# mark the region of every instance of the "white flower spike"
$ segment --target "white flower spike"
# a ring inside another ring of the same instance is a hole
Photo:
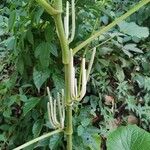
[[[48,113],[48,117],[51,124],[53,128],[59,128],[63,129],[64,128],[65,112],[64,97],[64,90],[62,90],[61,95],[60,97],[60,93],[57,93],[57,99],[54,99],[54,102],[52,97],[53,96],[51,96],[49,88],[47,86],[47,90],[49,101],[47,104]],[[57,113],[58,111],[58,115]]]
[[[86,92],[86,88],[87,82],[89,78],[92,67],[93,64],[96,51],[96,49],[95,47],[92,53],[91,59],[89,63],[88,69],[86,72],[85,58],[82,59],[81,66],[80,74],[81,76],[81,82],[79,77],[79,83],[76,82],[78,82],[75,76],[75,71],[73,55],[72,48],[70,51],[70,61],[69,65],[70,69],[70,78],[69,76],[70,81],[71,95],[71,99],[76,101],[80,101],[85,96]]]
[[[69,10],[70,4],[67,0],[66,5],[66,14],[64,18],[64,26],[66,38],[69,42],[70,44],[73,40],[75,35],[75,0],[72,0],[71,3],[71,17],[72,15],[71,20],[72,23],[71,28],[71,34],[70,34],[69,29],[69,19],[70,11]],[[69,34],[70,36],[69,38]]]

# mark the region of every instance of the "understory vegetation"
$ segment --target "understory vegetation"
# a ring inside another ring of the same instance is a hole
[[[110,30],[94,40],[77,53],[74,58],[74,63],[79,69],[77,69],[77,77],[80,77],[80,67],[82,57],[86,58],[87,67],[90,60],[93,48],[96,47],[96,53],[85,96],[80,102],[74,102],[73,107],[73,150],[117,150],[118,147],[125,150],[138,150],[139,146],[143,150],[147,150],[150,146],[150,51],[150,38],[149,33],[150,21],[150,2],[125,20],[118,24]],[[11,150],[29,141],[53,130],[52,126],[49,121],[47,107],[48,98],[46,88],[49,87],[52,95],[56,97],[60,89],[64,89],[65,84],[64,73],[64,66],[62,62],[62,52],[55,25],[54,19],[34,0],[1,0],[0,7],[0,149],[5,150]],[[74,40],[70,44],[71,49],[78,46],[83,41],[84,41],[98,30],[102,29],[117,18],[125,13],[138,3],[139,0],[79,0],[75,1],[76,15],[76,30]],[[39,141],[25,148],[27,150],[38,149],[45,150],[49,149],[54,150],[66,150],[66,136],[60,133]],[[63,6],[66,7],[66,1],[63,0]],[[65,9],[62,15],[65,16]]]

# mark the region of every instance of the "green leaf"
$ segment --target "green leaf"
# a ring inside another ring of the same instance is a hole
[[[109,61],[109,60],[102,59],[98,59],[99,62],[105,66],[108,67],[110,62]]]
[[[8,29],[11,31],[13,28],[15,23],[16,17],[16,10],[12,10],[14,11],[11,11],[9,18],[8,25]]]
[[[145,83],[145,78],[144,77],[140,75],[137,75],[132,79],[137,82],[139,87],[142,88],[144,87]]]
[[[120,127],[116,130],[111,133],[110,134],[107,139],[107,149],[110,150],[118,150],[116,149],[125,150],[148,150],[150,146],[150,134],[144,130],[140,128],[135,125],[129,125],[125,127]]]
[[[122,68],[118,65],[116,63],[116,75],[119,81],[119,82],[123,82],[125,78],[124,72]]]
[[[136,24],[137,23],[131,22],[129,23],[124,21],[118,25],[120,29],[120,31],[124,33],[133,37],[135,36],[136,37],[141,38],[145,38],[149,36],[149,31],[147,27],[141,27]]]
[[[47,42],[51,43],[53,38],[54,38],[53,26],[52,26],[49,24],[48,23],[45,29],[45,33],[44,31],[45,38]]]
[[[36,8],[38,9],[34,9],[36,10],[32,13],[34,14],[33,16],[33,20],[37,25],[40,21],[40,19],[44,11],[45,10],[41,7]]]
[[[89,150],[100,150],[101,140],[100,135],[99,135],[96,133],[90,133],[85,131],[83,135],[82,136],[83,141],[84,145],[88,147],[89,148],[91,149]]]
[[[103,48],[99,48],[99,52],[97,52],[101,55],[105,55],[109,54],[114,50],[108,47],[101,47]]]
[[[39,136],[43,126],[43,121],[44,120],[41,119],[37,120],[34,124],[32,130],[32,134],[33,132],[34,138],[35,138]]]
[[[61,134],[55,134],[57,135],[53,135],[51,138],[50,136],[49,147],[51,150],[55,150],[59,148],[58,147],[60,143],[62,138]]]
[[[138,45],[134,44],[127,44],[122,48],[129,51],[131,51],[139,53],[143,53],[143,51],[136,47]]]
[[[86,118],[82,121],[81,122],[82,126],[85,127],[86,127],[90,124],[91,120],[92,119]]]
[[[30,43],[33,45],[34,43],[34,39],[33,34],[31,30],[31,29],[27,31],[27,36],[26,34],[27,38],[27,39],[29,42]]]
[[[100,150],[101,140],[99,135],[97,134],[95,134],[91,136],[91,143],[89,144],[90,150]]]
[[[20,55],[19,54],[18,59],[16,64],[18,72],[19,72],[22,76],[25,68],[24,63],[24,61],[22,55]]]
[[[81,136],[84,132],[85,129],[84,128],[81,124],[80,127],[79,125],[77,129],[78,135],[79,136]]]
[[[23,108],[23,112],[24,116],[37,105],[40,101],[40,99],[33,97],[29,99],[25,104]]]
[[[55,55],[53,56],[58,57],[58,52],[56,46],[53,44],[51,44],[51,51],[50,51],[52,55]]]
[[[52,77],[55,87],[55,88],[59,90],[64,88],[64,81],[61,75],[59,74],[53,74]]]
[[[5,136],[2,134],[0,134],[0,141],[5,142],[7,140]]]
[[[50,62],[50,58],[51,44],[46,42],[41,42],[43,43],[40,43],[37,47],[35,51],[35,57],[39,59],[40,61],[40,65],[41,63],[42,67],[47,68],[48,67]]]
[[[10,108],[8,108],[3,112],[3,116],[7,118],[10,118],[12,113]]]
[[[35,67],[33,73],[33,77],[34,83],[35,85],[38,90],[39,93],[40,91],[40,89],[42,85],[49,77],[49,72],[47,71],[44,72],[36,70],[36,69]]]

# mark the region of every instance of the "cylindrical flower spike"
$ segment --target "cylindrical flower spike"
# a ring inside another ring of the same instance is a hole
[[[75,0],[73,0],[71,1],[72,15],[72,23],[71,36],[69,40],[69,42],[70,44],[73,40],[75,35]]]
[[[80,101],[84,96],[86,92],[86,82],[87,84],[86,79],[86,75],[85,62],[85,58],[83,58],[82,61],[81,72],[82,70],[82,81],[81,90],[78,96],[78,99],[76,99]]]
[[[77,79],[75,77],[74,82],[74,91],[75,93],[74,94],[76,99],[78,96],[78,92],[77,83]]]
[[[96,47],[94,47],[92,53],[91,60],[90,58],[89,66],[87,71],[87,75],[86,76],[88,82],[90,74],[92,68],[92,64],[93,65],[96,52]]]
[[[62,114],[62,107],[60,101],[60,94],[58,92],[57,95],[58,108],[60,120],[59,120],[61,123],[61,118],[63,117]]]
[[[57,107],[56,102],[56,98],[54,101],[54,106],[53,104],[54,110],[53,108],[54,113],[53,111],[54,115],[54,121],[57,126],[60,127],[60,124],[57,119],[57,115],[56,111]]]
[[[51,124],[53,128],[57,128],[56,127],[52,120],[52,118],[51,114],[52,116],[50,108],[50,103],[48,102],[47,104],[48,116],[50,123]]]
[[[69,2],[67,0],[66,5],[66,16],[64,18],[64,30],[65,28],[66,39],[70,38],[69,37]]]
[[[75,93],[74,89],[75,85],[74,81],[75,77],[75,71],[74,64],[73,60],[74,62],[73,57],[73,53],[71,48],[70,50],[70,61],[69,65],[70,69],[70,77],[69,75],[70,82],[71,96],[71,97],[73,100],[75,96],[74,92]]]
[[[69,65],[71,72],[70,70],[70,75],[69,79],[70,81],[71,95],[72,101],[77,100],[75,101],[80,101],[84,96],[86,93],[86,85],[89,78],[90,72],[93,64],[96,51],[96,49],[95,47],[92,53],[92,56],[89,64],[88,71],[86,71],[85,62],[85,58],[82,59],[81,65],[80,76],[81,74],[80,78],[81,76],[81,82],[79,77],[79,84],[77,84],[77,79],[75,77],[75,70],[73,60],[73,53],[71,48],[70,53],[70,61]],[[76,86],[79,85],[79,87]]]
[[[54,109],[53,111],[54,108],[52,102],[52,96],[51,96],[49,88],[47,86],[47,90],[49,101],[49,108],[50,112],[49,112],[51,115],[52,124],[56,125],[55,126],[56,129],[57,124],[54,119]]]
[[[64,102],[64,90],[62,90],[61,95],[61,98],[59,93],[57,93],[57,101],[55,98],[53,102],[52,100],[52,95],[51,97],[49,89],[47,86],[47,91],[49,99],[49,102],[47,104],[48,114],[49,120],[52,126],[52,127],[57,128],[64,128],[65,113]],[[57,110],[58,108],[59,115],[57,115]],[[59,120],[58,118],[59,116]]]

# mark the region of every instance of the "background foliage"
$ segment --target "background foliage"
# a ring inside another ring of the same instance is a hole
[[[46,105],[47,100],[46,87],[48,85],[54,94],[64,86],[63,67],[61,60],[61,55],[59,42],[56,35],[54,23],[47,13],[33,1],[29,0],[3,0],[0,5],[0,101],[0,145],[2,149],[11,149],[51,130],[50,124],[48,123]],[[150,7],[148,4],[125,21],[117,25],[114,29],[100,37],[90,45],[81,51],[76,58],[76,66],[80,61],[80,57],[84,52],[89,59],[90,54],[90,49],[98,44],[97,53],[87,93],[81,104],[74,105],[74,149],[88,149],[92,150],[99,149],[100,143],[105,150],[105,141],[110,132],[121,125],[136,124],[145,130],[150,131],[149,125],[150,121],[150,65],[150,42],[149,33],[150,21]],[[124,1],[118,0],[93,1],[83,0],[81,1],[77,0],[76,3],[76,26],[77,24],[75,39],[71,46],[74,47],[91,35],[95,30],[107,25],[117,17],[123,14],[139,1],[135,0],[128,0]],[[30,148],[40,149],[65,149],[65,138],[60,134],[31,146]]]

